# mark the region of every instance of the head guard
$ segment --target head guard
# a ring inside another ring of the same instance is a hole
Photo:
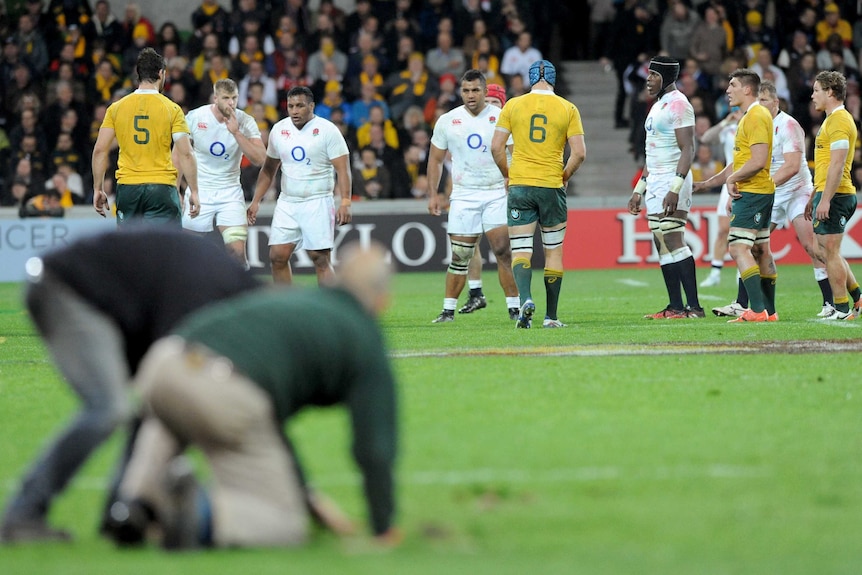
[[[659,97],[672,85],[676,82],[679,74],[680,68],[679,62],[672,58],[665,56],[656,56],[649,62],[649,70],[661,76],[662,80],[661,88],[659,92]]]
[[[551,85],[554,86],[556,82],[556,71],[554,66],[549,60],[539,60],[530,65],[529,71],[529,82],[531,87],[541,80],[545,81]]]
[[[505,105],[507,99],[505,89],[501,86],[497,84],[489,84],[487,87],[487,96],[496,98],[500,101],[502,105]]]

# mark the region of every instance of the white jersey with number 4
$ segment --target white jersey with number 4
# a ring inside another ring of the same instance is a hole
[[[225,122],[219,122],[213,113],[211,105],[205,105],[190,111],[186,117],[193,143],[197,164],[199,192],[202,202],[218,202],[234,199],[238,193],[239,199],[243,197],[240,181],[240,165],[243,154],[235,138],[228,130]],[[261,138],[259,129],[253,117],[239,109],[235,112],[240,131],[247,139]]]
[[[695,120],[693,108],[686,97],[678,90],[673,90],[660,97],[652,106],[644,125],[646,132],[646,166],[650,174],[660,174],[675,173],[681,153],[676,137],[675,130],[680,128],[694,126]]]
[[[279,197],[279,201],[295,202],[332,195],[335,183],[335,171],[330,161],[350,153],[344,138],[338,127],[328,120],[315,116],[299,131],[288,117],[278,122],[271,128],[267,152],[268,157],[281,160],[282,182],[282,192]]]
[[[478,192],[484,195],[489,191],[505,193],[503,177],[491,154],[491,142],[501,110],[494,105],[487,105],[476,117],[462,105],[441,116],[436,123],[431,141],[433,145],[442,150],[449,150],[452,157],[452,189],[451,198],[457,199],[474,195]]]

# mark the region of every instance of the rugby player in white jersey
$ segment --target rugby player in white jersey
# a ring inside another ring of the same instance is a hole
[[[717,231],[713,244],[712,251],[711,272],[700,284],[701,287],[714,287],[720,285],[721,273],[728,250],[728,236],[730,225],[730,216],[728,212],[729,192],[726,184],[722,184],[716,209],[718,220]],[[734,106],[724,119],[704,132],[701,138],[701,142],[712,146],[716,143],[721,144],[725,166],[733,161],[733,150],[738,123],[743,111]],[[739,306],[739,315],[744,311],[745,307]]]
[[[639,214],[644,200],[649,225],[659,255],[659,259],[669,299],[668,305],[658,312],[643,317],[650,319],[672,319],[701,318],[705,316],[698,299],[694,256],[683,238],[692,196],[692,179],[690,168],[694,153],[694,111],[688,100],[675,86],[679,71],[679,63],[671,57],[657,56],[651,60],[646,84],[649,95],[656,98],[645,121],[646,139],[646,164],[643,175],[635,187],[628,203],[630,213]],[[681,296],[684,289],[688,306],[684,304]]]
[[[232,79],[220,79],[214,85],[213,102],[190,111],[186,116],[198,168],[198,177],[200,209],[196,218],[190,217],[187,200],[184,206],[182,222],[183,228],[195,233],[204,234],[211,232],[215,223],[221,235],[227,250],[247,267],[246,240],[248,235],[245,200],[240,181],[240,164],[244,154],[257,167],[264,163],[266,152],[259,129],[253,117],[241,110],[237,110],[238,90],[237,85]],[[181,165],[175,160],[174,165]]]
[[[291,89],[287,94],[288,117],[276,123],[271,130],[266,159],[257,180],[254,197],[247,211],[249,226],[255,223],[261,200],[270,186],[279,166],[282,173],[280,194],[274,211],[269,242],[273,280],[287,285],[292,282],[290,259],[297,248],[305,249],[314,265],[319,284],[330,283],[333,278],[331,251],[334,246],[334,226],[351,222],[351,177],[348,146],[340,130],[331,122],[314,114],[314,98],[310,88],[298,86]],[[340,205],[336,209],[333,194],[334,188]]]
[[[480,235],[484,232],[497,261],[499,281],[505,295],[510,320],[516,320],[519,314],[520,302],[511,266],[511,254],[507,223],[507,197],[504,179],[491,154],[490,145],[501,109],[486,103],[486,80],[480,71],[472,69],[465,72],[461,79],[460,92],[463,104],[440,117],[434,126],[428,163],[427,176],[430,190],[437,190],[442,173],[442,166],[448,149],[452,157],[452,189],[449,201],[448,231],[451,250],[451,260],[447,271],[443,309],[433,323],[453,322],[458,298],[466,283],[469,264]],[[446,202],[445,194],[429,193],[429,213],[441,216]]]

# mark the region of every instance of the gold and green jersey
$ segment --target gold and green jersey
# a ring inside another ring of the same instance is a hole
[[[171,159],[171,149],[174,133],[190,133],[182,109],[175,103],[163,95],[153,90],[137,90],[109,106],[101,127],[114,130],[119,146],[119,158],[116,176],[117,184],[159,184],[176,185],[177,171]]]
[[[502,111],[496,126],[511,132],[514,144],[514,150],[509,171],[509,185],[522,185],[553,188],[562,188],[563,154],[568,137],[584,134],[580,113],[574,104],[548,90],[535,90],[527,94],[508,100]]]
[[[857,130],[852,116],[843,105],[832,111],[823,122],[815,140],[814,165],[815,165],[814,184],[815,191],[820,192],[824,191],[831,158],[831,150],[836,149],[846,149],[847,153],[840,181],[835,193],[842,194],[855,194],[856,190],[852,183],[850,174],[857,137]]]
[[[773,121],[771,113],[763,106],[755,102],[744,114],[738,125],[734,146],[733,163],[734,171],[739,169],[752,158],[751,147],[760,144],[766,144],[768,148],[766,165],[752,176],[744,180],[737,182],[737,187],[740,192],[744,192],[760,194],[774,194],[775,186],[770,174],[772,148],[773,142]]]

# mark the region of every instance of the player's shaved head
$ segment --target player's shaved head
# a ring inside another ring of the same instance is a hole
[[[340,262],[335,281],[335,285],[348,291],[354,295],[371,314],[376,316],[383,312],[388,305],[390,292],[390,284],[392,272],[392,266],[387,260],[387,252],[381,244],[373,242],[367,246],[362,246],[355,242],[340,249],[339,258]]]

